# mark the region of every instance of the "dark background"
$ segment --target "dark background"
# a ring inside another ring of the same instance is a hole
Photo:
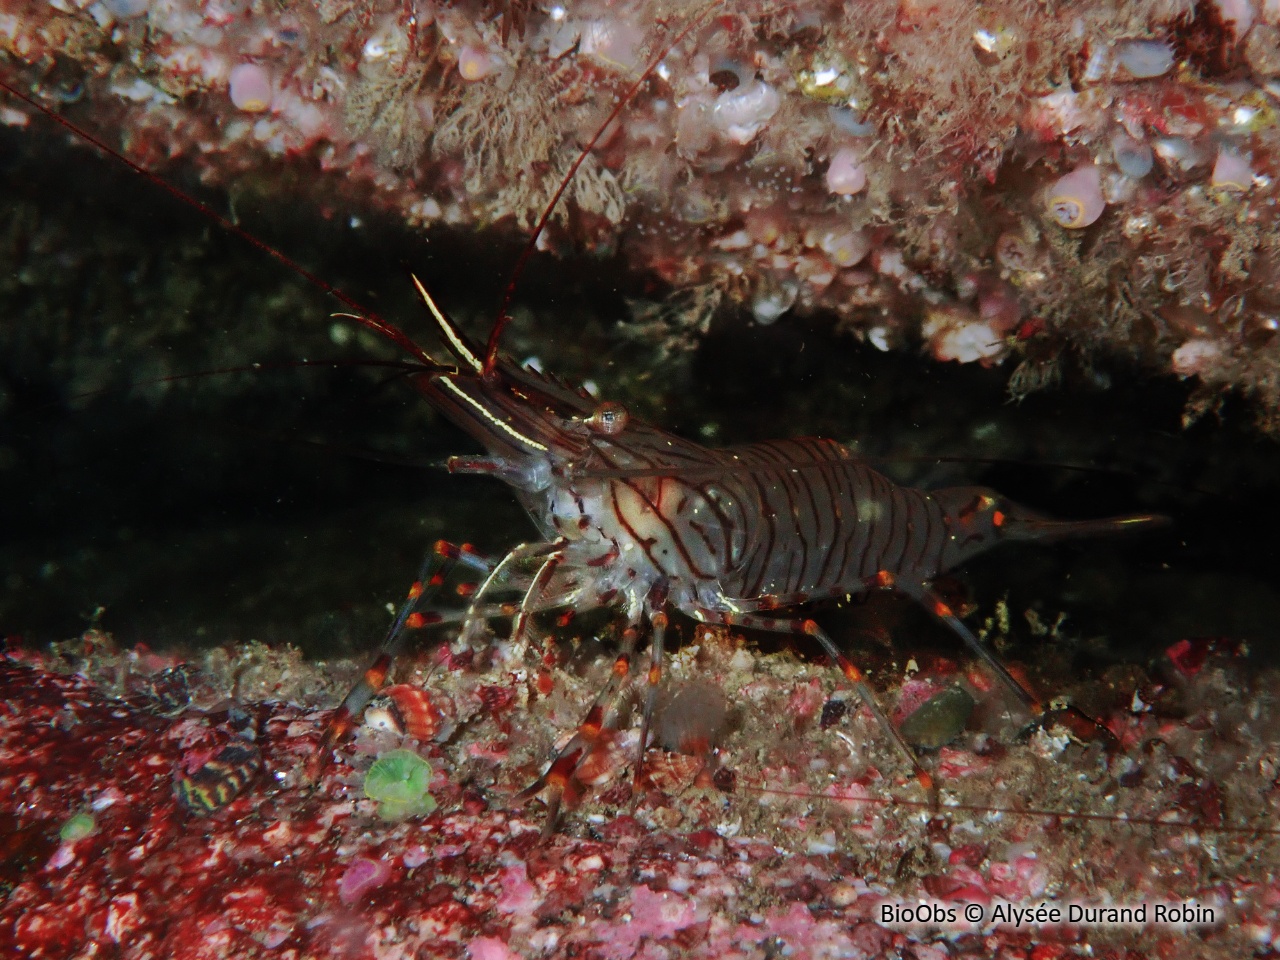
[[[314,655],[370,650],[432,541],[443,536],[499,554],[533,530],[500,482],[447,475],[429,464],[476,448],[460,432],[438,419],[392,371],[359,363],[397,356],[370,334],[328,316],[343,307],[238,238],[227,234],[146,180],[36,121],[28,131],[0,130],[3,218],[0,237],[0,633],[35,643],[68,638],[96,623],[123,642],[185,647],[254,639],[293,644]],[[1067,518],[1156,510],[1174,517],[1172,529],[1139,538],[1008,548],[971,563],[952,586],[987,612],[1007,592],[1017,640],[1031,642],[1019,611],[1035,607],[1047,621],[1067,610],[1066,634],[1092,659],[1148,658],[1181,637],[1210,635],[1249,639],[1256,656],[1272,657],[1280,614],[1276,579],[1280,445],[1255,433],[1247,402],[1228,398],[1222,413],[1184,430],[1180,422],[1188,386],[1123,366],[1090,368],[1068,358],[1062,386],[1011,405],[1004,390],[1011,367],[937,365],[910,351],[885,355],[834,329],[830,318],[786,316],[768,328],[726,310],[694,353],[668,354],[629,327],[628,298],[661,299],[665,292],[625,273],[621,260],[536,256],[520,283],[508,349],[574,381],[590,380],[638,414],[710,445],[813,433],[856,444],[902,483],[986,483],[1022,502]],[[415,232],[306,196],[284,176],[213,192],[187,183],[180,168],[165,174],[436,350],[406,274],[413,269],[462,325],[483,338],[519,249],[518,238],[499,229],[485,236]],[[301,359],[340,361],[330,368],[299,368]],[[257,370],[184,376],[254,364]]]

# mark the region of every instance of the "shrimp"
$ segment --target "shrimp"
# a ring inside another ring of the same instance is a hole
[[[453,457],[451,472],[492,476],[507,482],[537,527],[538,539],[515,546],[494,565],[463,549],[441,544],[436,551],[450,561],[467,563],[487,575],[465,616],[466,624],[488,616],[510,616],[513,642],[523,637],[531,616],[549,610],[620,609],[628,622],[613,679],[592,707],[578,734],[523,796],[551,791],[551,822],[574,769],[601,734],[605,699],[627,678],[641,626],[649,627],[650,649],[640,742],[642,760],[662,675],[670,609],[705,624],[808,636],[832,659],[926,788],[933,782],[877,701],[862,672],[814,619],[777,615],[779,611],[875,589],[894,589],[920,602],[961,640],[1032,713],[1042,713],[1039,702],[970,631],[930,586],[939,575],[1004,542],[1062,540],[1150,528],[1165,522],[1159,515],[1143,514],[1084,521],[1053,521],[984,487],[955,487],[930,492],[896,485],[834,440],[801,437],[713,450],[644,422],[613,401],[602,402],[505,358],[498,350],[499,322],[483,350],[450,321],[416,277],[413,282],[455,363],[442,364],[384,319],[353,315],[357,321],[393,341],[422,365],[412,382],[426,400],[486,448],[484,457]],[[440,621],[418,610],[425,592],[420,579],[403,607],[377,661],[350,693],[326,733],[322,755],[327,754],[383,684],[406,631]],[[481,606],[499,580],[524,592],[517,606]],[[537,572],[517,579],[502,576],[531,561]]]
[[[936,577],[1002,542],[1063,539],[1153,527],[1164,519],[1150,514],[1074,522],[1051,521],[985,488],[965,487],[929,492],[898,486],[832,439],[798,438],[713,450],[646,423],[613,402],[602,402],[503,357],[499,346],[517,281],[557,203],[592,148],[672,48],[693,30],[715,3],[689,21],[627,91],[567,172],[526,243],[486,344],[472,343],[415,277],[416,289],[451,357],[441,363],[392,323],[367,311],[309,272],[303,275],[353,308],[347,316],[383,337],[412,359],[411,380],[426,401],[481,443],[487,455],[451,459],[453,473],[490,475],[507,482],[536,525],[539,538],[516,546],[496,563],[444,544],[436,552],[445,562],[467,564],[486,578],[463,618],[464,630],[491,616],[511,617],[513,641],[523,636],[532,617],[547,610],[620,609],[627,623],[613,678],[593,704],[577,735],[522,797],[550,790],[552,823],[566,785],[603,730],[605,704],[628,677],[643,626],[649,629],[650,649],[640,744],[642,762],[661,678],[670,610],[703,623],[807,636],[831,657],[926,789],[933,781],[878,703],[862,672],[814,619],[779,615],[779,611],[875,589],[894,589],[920,602],[953,632],[1031,713],[1043,712],[1039,702],[972,633],[931,587]],[[435,571],[416,584],[384,642],[382,654],[347,697],[325,734],[313,772],[382,686],[408,631],[441,622],[441,616],[421,608],[443,575]],[[500,588],[523,593],[515,605],[488,602]],[[204,213],[240,235],[246,232],[199,203]],[[8,92],[40,110],[43,106],[6,84]],[[264,243],[250,237],[258,247],[294,266]]]

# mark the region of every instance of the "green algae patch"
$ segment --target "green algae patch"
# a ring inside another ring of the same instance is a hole
[[[91,815],[82,812],[72,815],[61,827],[59,833],[60,839],[65,842],[72,843],[90,835],[96,831],[96,822]]]
[[[436,808],[436,800],[428,793],[433,771],[428,762],[410,750],[395,750],[380,756],[367,773],[364,782],[365,795],[376,802],[378,815],[385,820],[396,821],[428,814]]]

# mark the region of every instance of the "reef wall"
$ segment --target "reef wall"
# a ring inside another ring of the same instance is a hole
[[[716,6],[663,60],[575,176],[542,244],[546,249],[617,251],[634,270],[656,280],[653,297],[633,300],[633,321],[669,350],[693,343],[717,314],[784,322],[787,314],[821,313],[883,350],[924,348],[939,360],[1004,365],[1011,394],[1021,396],[1050,384],[1068,367],[1114,356],[1200,381],[1186,408],[1189,420],[1215,408],[1230,390],[1250,394],[1264,429],[1280,429],[1279,234],[1274,228],[1280,90],[1280,2],[1152,0],[1122,4],[897,0],[799,5],[736,0]],[[411,224],[530,229],[572,161],[619,98],[692,15],[684,3],[436,4],[413,0],[325,0],[313,7],[240,0],[6,0],[0,7],[0,43],[6,80],[89,128],[149,170],[194,169],[205,183],[238,186],[287,176],[315,206],[343,219],[389,210]],[[42,126],[28,105],[6,97],[0,120],[14,128]]]

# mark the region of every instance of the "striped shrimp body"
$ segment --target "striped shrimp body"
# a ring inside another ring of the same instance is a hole
[[[452,458],[451,472],[493,475],[509,483],[533,520],[542,539],[519,545],[494,565],[456,548],[444,548],[446,558],[468,563],[487,574],[464,617],[464,629],[494,616],[512,616],[512,641],[522,638],[531,616],[545,610],[621,608],[628,622],[613,674],[570,743],[522,797],[550,791],[553,823],[561,796],[605,729],[607,707],[628,676],[643,625],[652,638],[640,740],[641,762],[661,680],[669,608],[704,623],[812,636],[835,661],[925,786],[933,783],[879,704],[861,672],[814,620],[778,615],[778,610],[873,589],[895,589],[921,602],[956,634],[1033,714],[1041,709],[1036,701],[929,587],[934,578],[999,543],[1099,535],[1152,526],[1164,518],[1146,514],[1087,521],[1055,521],[1012,503],[987,487],[957,487],[928,492],[895,484],[831,439],[795,438],[720,449],[706,448],[631,417],[617,403],[601,402],[491,351],[483,357],[418,284],[418,289],[457,365],[441,364],[384,321],[356,317],[412,353],[425,369],[414,381],[426,399],[485,446],[488,456]],[[440,620],[418,613],[423,593],[414,589],[377,662],[350,694],[325,737],[326,754],[380,687],[406,628]],[[492,604],[493,594],[516,589],[523,594],[517,606]]]

